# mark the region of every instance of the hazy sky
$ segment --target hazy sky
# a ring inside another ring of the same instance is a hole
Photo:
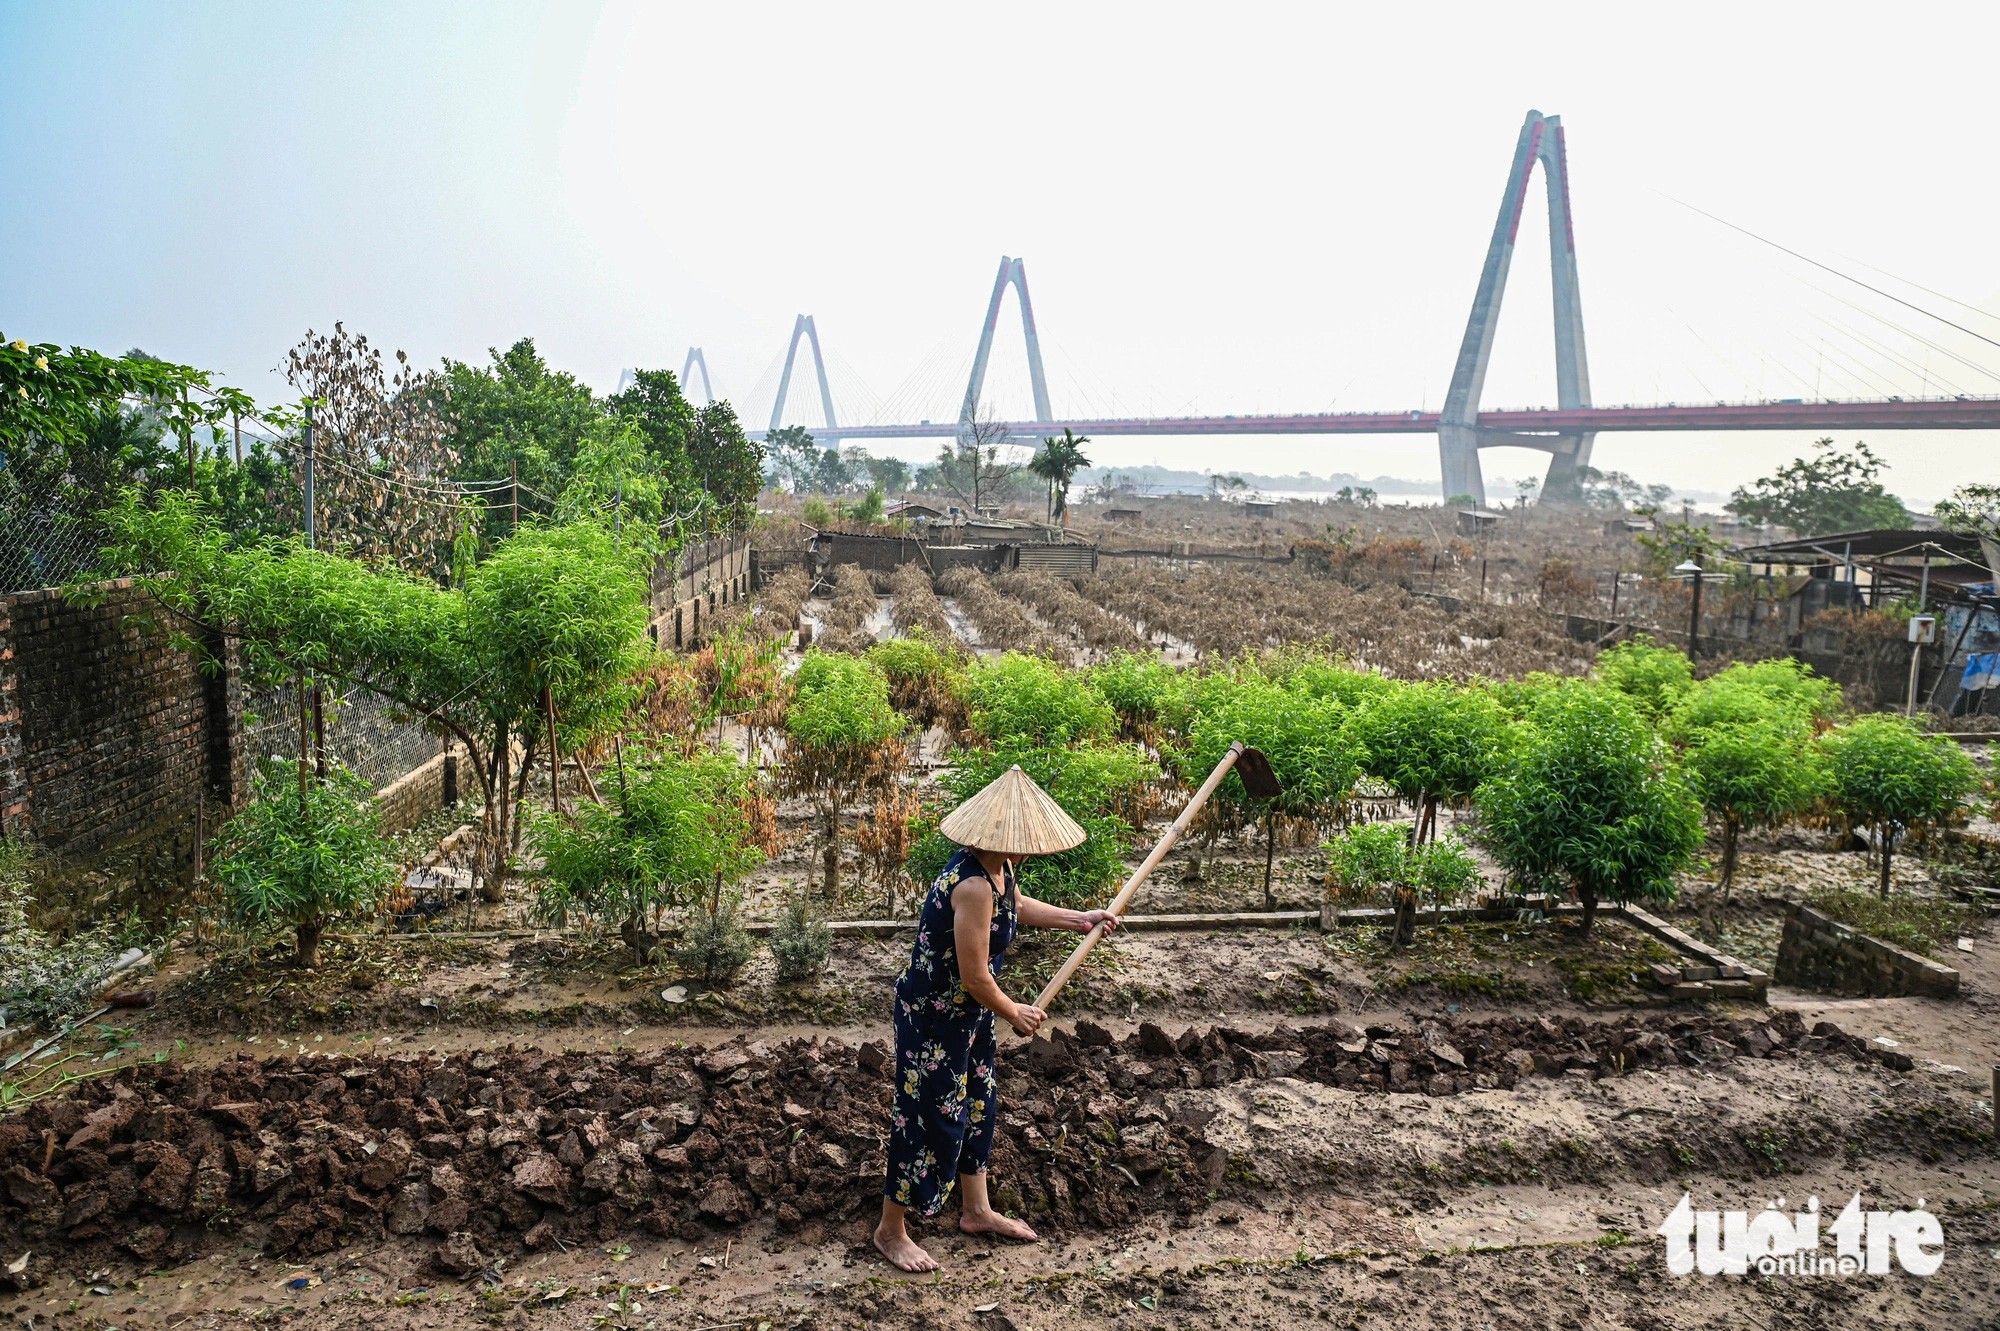
[[[1209,413],[1439,406],[1521,121],[1531,106],[1565,121],[1594,397],[1600,403],[2000,391],[2000,350],[1760,246],[1675,203],[1695,204],[2000,340],[2000,305],[2000,180],[1992,164],[1994,6],[1842,5],[1515,6],[506,4],[45,4],[0,0],[0,328],[9,336],[151,352],[216,369],[260,398],[284,396],[273,367],[304,330],[340,320],[420,359],[471,358],[530,334],[553,362],[608,390],[624,365],[680,367],[699,343],[722,393],[762,425],[794,314],[815,314],[844,416],[950,417],[1000,255],[1025,256],[1058,413]],[[1100,462],[1436,477],[1435,442],[1412,439],[1098,440]],[[1514,266],[1485,406],[1553,404],[1548,268],[1539,180]],[[1803,435],[1600,436],[1597,463],[1688,488],[1727,490],[1800,452]],[[1891,488],[1922,504],[1968,478],[1994,479],[1992,434],[1883,435],[1868,440],[1892,461]],[[1018,317],[1009,301],[988,389],[1002,415],[1029,415]],[[1488,452],[1488,476],[1525,474],[1528,455]],[[818,405],[798,395],[786,418],[817,423]]]

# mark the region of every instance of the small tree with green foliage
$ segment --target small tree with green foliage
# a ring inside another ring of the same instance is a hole
[[[379,830],[379,818],[366,783],[344,768],[330,767],[324,780],[301,784],[294,763],[280,758],[259,774],[254,801],[223,828],[215,843],[211,875],[221,888],[224,908],[234,926],[245,931],[291,930],[296,940],[296,959],[301,968],[316,968],[321,935],[328,924],[339,918],[355,919],[373,913],[396,878],[397,864]]]
[[[1191,789],[1198,786],[1237,740],[1264,753],[1283,791],[1270,805],[1278,815],[1316,830],[1325,828],[1337,817],[1362,773],[1369,753],[1347,728],[1348,710],[1339,701],[1282,687],[1254,674],[1213,678],[1205,683],[1185,748],[1177,756],[1180,778]],[[1251,800],[1239,777],[1233,770],[1218,788],[1210,804],[1224,819],[1253,817],[1266,811],[1264,802]]]
[[[971,734],[989,743],[1051,747],[1107,740],[1117,729],[1118,717],[1086,673],[1065,670],[1044,659],[1010,651],[1000,657],[974,660],[964,676],[963,691]]]
[[[1153,655],[1119,652],[1089,672],[1093,683],[1118,716],[1121,734],[1128,739],[1157,746],[1183,731],[1188,718],[1190,674]]]
[[[1746,827],[1770,827],[1804,814],[1821,794],[1823,768],[1811,743],[1811,731],[1793,718],[1779,716],[1764,721],[1714,726],[1693,732],[1681,754],[1681,765],[1704,810],[1718,819],[1723,831],[1722,861],[1718,885],[1727,895],[1737,867],[1740,832]]]
[[[1772,475],[1735,490],[1727,507],[1745,522],[1776,523],[1806,534],[1826,534],[1867,529],[1903,527],[1910,518],[1901,500],[1887,493],[1878,477],[1887,464],[1860,441],[1844,453],[1831,437],[1814,441],[1815,456],[1794,459]]]
[[[1452,837],[1413,847],[1404,829],[1396,823],[1374,823],[1351,830],[1326,846],[1343,899],[1384,899],[1397,913],[1390,944],[1397,949],[1408,945],[1414,938],[1415,914],[1420,898],[1427,900],[1434,909],[1451,906],[1473,894],[1484,881],[1476,860]]]
[[[828,900],[838,899],[840,842],[844,810],[867,793],[890,789],[906,758],[901,737],[907,724],[890,704],[888,680],[880,669],[860,657],[809,650],[793,678],[794,696],[784,721],[788,745],[783,780],[788,791],[808,796],[823,827],[823,890]]]
[[[1742,829],[1774,826],[1804,814],[1824,792],[1824,765],[1812,741],[1816,728],[1832,715],[1840,696],[1837,684],[1814,675],[1809,666],[1787,659],[1735,665],[1684,690],[1663,723],[1663,733],[1681,752],[1681,765],[1705,810],[1722,824],[1723,854],[1719,885],[1727,894],[1733,883]]]
[[[1674,876],[1691,862],[1703,839],[1702,808],[1662,742],[1628,696],[1605,686],[1579,681],[1548,692],[1536,702],[1512,762],[1478,791],[1483,839],[1516,882],[1526,887],[1575,891],[1584,905],[1584,931],[1591,931],[1599,899],[1671,901],[1676,891]]]
[[[1692,666],[1686,654],[1675,649],[1658,646],[1649,635],[1640,634],[1602,653],[1595,663],[1595,675],[1607,686],[1629,697],[1648,720],[1656,721],[1667,714],[1693,681]]]
[[[607,804],[583,803],[572,816],[549,813],[536,817],[533,834],[546,863],[544,883],[537,899],[537,914],[550,923],[575,909],[617,926],[637,965],[645,963],[658,942],[657,925],[661,911],[689,906],[711,893],[717,884],[735,884],[763,858],[749,840],[743,806],[750,793],[751,775],[730,752],[702,751],[690,759],[669,753],[624,764]]]
[[[1941,822],[1956,813],[1962,800],[1980,787],[1979,770],[1956,744],[1942,737],[1924,735],[1904,718],[1882,714],[1864,715],[1824,736],[1819,743],[1826,760],[1828,788],[1833,803],[1855,823],[1875,828],[1880,850],[1879,895],[1887,898],[1895,843],[1907,831]]]
[[[235,639],[251,657],[287,673],[356,685],[426,721],[466,746],[484,799],[479,877],[485,898],[500,900],[516,835],[513,753],[517,744],[531,754],[546,738],[551,714],[574,741],[620,718],[627,696],[625,682],[643,658],[649,557],[592,522],[525,529],[499,542],[491,556],[465,571],[462,587],[454,588],[286,541],[239,549],[205,504],[171,493],[149,498],[133,489],[105,517],[114,538],[107,561],[148,571],[137,579],[161,610],[177,642],[200,655],[212,633]],[[86,588],[79,599],[103,594]]]
[[[1480,784],[1503,764],[1510,730],[1500,706],[1484,688],[1439,681],[1401,685],[1374,693],[1351,715],[1348,732],[1368,754],[1367,771],[1416,804],[1415,842],[1421,844],[1435,835],[1435,812],[1440,801],[1459,803],[1470,799]]]

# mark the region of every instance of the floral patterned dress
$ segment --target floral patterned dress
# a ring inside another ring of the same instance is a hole
[[[961,1174],[985,1173],[991,1155],[997,1103],[995,1015],[964,991],[955,952],[953,891],[963,881],[986,873],[969,848],[955,852],[926,897],[909,963],[895,985],[896,1081],[884,1196],[929,1217],[941,1210]],[[1004,888],[995,888],[988,965],[996,980],[1017,926],[1017,892],[1011,868]]]

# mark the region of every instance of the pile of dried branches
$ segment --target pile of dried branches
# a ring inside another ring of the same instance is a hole
[[[811,591],[810,579],[803,565],[795,565],[788,568],[768,587],[757,596],[753,611],[752,627],[757,636],[767,639],[786,637],[798,628],[801,610]]]
[[[835,568],[833,592],[828,609],[822,618],[822,635],[818,645],[829,651],[863,652],[876,641],[867,624],[879,608],[879,601],[869,576],[858,564],[845,564]]]
[[[947,572],[942,580],[945,591],[956,599],[977,627],[981,643],[989,648],[1014,650],[1049,657],[1066,663],[1073,657],[1069,645],[1033,622],[1017,602],[999,594],[985,575],[970,568],[957,568]]]
[[[921,627],[941,642],[955,641],[957,635],[932,586],[929,574],[922,565],[912,562],[898,565],[890,577],[890,592],[893,597],[892,622],[899,633],[907,635],[912,628]]]
[[[1068,635],[1073,642],[1100,660],[1116,651],[1148,652],[1152,647],[1128,620],[1114,615],[1080,595],[1072,584],[1041,571],[1023,570],[1005,574],[995,580],[995,586],[1005,594],[1029,605],[1045,620]]]

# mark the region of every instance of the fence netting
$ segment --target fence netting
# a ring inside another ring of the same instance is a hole
[[[98,570],[106,533],[89,498],[62,478],[39,481],[25,479],[19,471],[0,465],[0,593],[38,590],[83,580]]]
[[[378,696],[355,689],[343,692],[330,684],[320,689],[322,726],[327,763],[354,771],[372,787],[380,788],[416,769],[442,751],[442,741]],[[300,700],[294,684],[254,689],[246,699],[244,741],[253,767],[273,758],[296,760],[301,752]]]

